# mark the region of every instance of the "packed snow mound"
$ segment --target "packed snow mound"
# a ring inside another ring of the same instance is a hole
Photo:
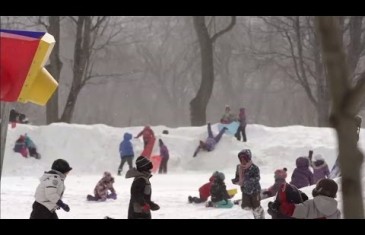
[[[332,166],[337,156],[337,144],[334,131],[329,128],[316,128],[300,126],[273,128],[260,125],[248,125],[247,129],[248,143],[240,142],[230,135],[224,135],[212,152],[200,151],[196,158],[191,157],[200,140],[205,140],[207,136],[207,126],[171,128],[163,126],[152,127],[157,138],[153,154],[159,154],[158,138],[162,139],[170,150],[169,172],[185,172],[190,171],[211,172],[215,170],[234,170],[234,166],[238,163],[237,153],[245,148],[251,149],[253,156],[253,162],[259,166],[262,173],[272,174],[275,169],[287,167],[290,173],[295,167],[295,159],[300,156],[306,156],[311,148],[316,153],[321,153],[329,165]],[[104,125],[82,125],[57,123],[46,126],[35,126],[18,124],[15,129],[9,128],[7,138],[3,172],[5,176],[23,176],[30,175],[35,176],[48,169],[54,160],[60,158],[66,159],[74,169],[73,174],[80,175],[84,174],[97,175],[106,170],[116,172],[120,162],[119,145],[126,131],[135,136],[142,130],[143,126],[137,127],[117,128]],[[35,143],[42,156],[41,160],[30,158],[24,158],[18,153],[12,151],[16,139],[21,135],[27,133]],[[132,139],[136,157],[143,151],[143,138],[137,139]],[[214,135],[218,133],[218,127],[216,123],[212,127]],[[163,130],[168,130],[170,134],[162,134]]]
[[[58,123],[47,126],[18,125],[15,129],[9,129],[7,139],[6,148],[1,186],[1,218],[29,218],[36,188],[43,171],[48,170],[55,159],[60,158],[66,159],[74,169],[67,178],[66,183],[67,190],[64,195],[63,200],[70,205],[72,213],[67,213],[62,211],[58,212],[60,218],[95,218],[99,219],[107,215],[116,218],[127,218],[128,205],[130,196],[131,179],[125,179],[126,164],[122,176],[115,176],[115,188],[118,193],[118,199],[100,203],[86,202],[86,195],[93,192],[95,185],[106,170],[111,171],[115,175],[120,162],[119,151],[119,145],[125,132],[129,132],[135,137],[144,127],[115,128],[103,125],[74,125]],[[161,210],[152,213],[153,218],[160,219],[253,219],[252,211],[242,210],[238,205],[230,209],[205,208],[204,204],[188,204],[187,199],[188,195],[198,196],[198,187],[207,182],[214,170],[225,172],[227,189],[236,189],[240,192],[239,186],[232,184],[230,179],[234,177],[235,167],[238,162],[237,153],[244,148],[252,149],[254,163],[260,167],[261,175],[260,183],[262,188],[267,188],[273,184],[273,172],[279,168],[288,167],[288,173],[287,182],[290,182],[290,176],[295,167],[295,159],[299,156],[306,156],[310,149],[314,150],[314,154],[321,153],[331,168],[337,156],[337,145],[335,133],[331,128],[312,128],[300,126],[273,128],[260,125],[248,125],[247,129],[248,143],[239,142],[232,136],[224,135],[213,152],[200,152],[197,158],[191,157],[200,139],[204,141],[207,136],[207,127],[191,127],[169,128],[162,126],[152,127],[157,137],[163,139],[170,151],[170,156],[167,175],[154,175],[151,180],[153,187],[153,200],[160,205]],[[19,153],[14,153],[12,149],[16,140],[20,135],[26,133],[33,139],[42,155],[42,159],[24,158]],[[143,143],[141,139],[132,139],[136,156],[142,152]],[[342,212],[342,204],[340,179],[335,179],[339,184],[339,191],[336,197],[339,203],[338,207]],[[311,199],[311,192],[314,186],[301,188]],[[266,212],[268,202],[275,198],[261,200],[261,204]],[[217,125],[212,125],[213,131],[216,135],[218,131]],[[363,131],[361,131],[360,144],[363,149]],[[169,135],[163,135],[162,130],[169,130]],[[241,194],[237,193],[233,199],[240,199]],[[154,150],[154,154],[158,153],[157,144]],[[362,178],[365,185],[365,173]],[[266,213],[266,219],[271,217]],[[14,208],[14,201],[18,203]]]

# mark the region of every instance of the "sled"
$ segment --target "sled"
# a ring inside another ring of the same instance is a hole
[[[240,124],[239,123],[239,122],[234,121],[236,122],[233,122],[229,124],[225,124],[219,123],[218,126],[219,131],[220,131],[225,127],[228,129],[224,132],[226,133],[224,134],[235,135]]]
[[[159,155],[155,155],[150,158],[150,159],[153,165],[152,172],[152,173],[156,173],[158,170],[159,169],[162,157]]]
[[[152,151],[154,147],[155,142],[155,138],[153,138],[147,145],[144,149],[142,153],[141,152],[141,156],[143,156],[149,159],[150,159]]]
[[[237,194],[237,189],[229,189],[231,190],[227,190],[228,195],[232,197],[236,194]]]

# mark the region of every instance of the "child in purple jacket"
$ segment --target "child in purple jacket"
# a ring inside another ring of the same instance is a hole
[[[290,184],[291,184],[297,187],[298,189],[304,187],[309,186],[314,184],[314,180],[313,173],[310,171],[309,166],[309,161],[308,157],[300,157],[296,159],[296,167],[292,175]]]
[[[160,151],[161,161],[159,170],[159,174],[164,173],[166,174],[167,172],[167,163],[169,159],[169,152],[166,146],[161,139],[159,139],[159,143]]]
[[[200,140],[199,145],[195,151],[193,157],[196,157],[199,151],[202,149],[209,152],[213,150],[214,150],[215,146],[220,140],[225,131],[226,129],[227,131],[227,127],[225,127],[219,132],[217,136],[214,136],[212,131],[211,129],[211,125],[209,122],[207,126],[208,130],[208,137],[205,142],[201,141]]]
[[[314,156],[314,161],[311,161],[311,167],[313,168],[314,182],[315,183],[319,182],[319,180],[327,178],[329,178],[329,174],[330,174],[329,168],[322,155],[320,154],[318,154]]]

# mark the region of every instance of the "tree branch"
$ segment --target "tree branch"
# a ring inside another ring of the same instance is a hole
[[[236,23],[236,16],[231,16],[231,21],[229,25],[224,29],[214,34],[211,38],[212,43],[214,43],[217,39],[219,37],[225,33],[229,31],[233,28]]]
[[[359,79],[356,84],[355,87],[352,88],[350,93],[348,97],[348,99],[346,103],[348,104],[346,107],[347,112],[354,116],[357,115],[361,108],[361,106],[365,99],[365,71],[360,75]]]

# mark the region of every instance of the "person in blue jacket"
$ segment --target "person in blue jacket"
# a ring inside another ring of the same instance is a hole
[[[121,159],[121,161],[120,165],[118,169],[118,175],[121,175],[122,170],[125,163],[126,162],[128,163],[129,169],[132,169],[133,165],[134,152],[132,142],[131,144],[132,134],[128,133],[128,132],[124,134],[123,141],[120,143],[119,148],[120,155]]]

